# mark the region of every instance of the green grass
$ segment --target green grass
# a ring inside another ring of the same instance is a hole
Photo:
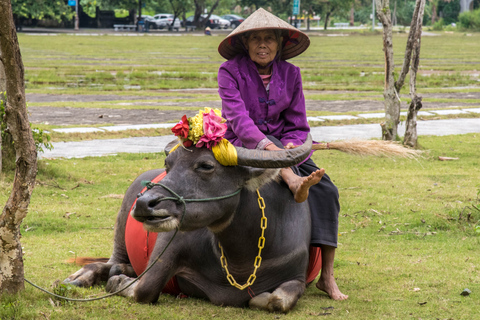
[[[480,134],[442,137],[419,137],[419,143],[427,152],[425,158],[418,161],[380,158],[359,158],[332,151],[319,151],[314,156],[316,163],[325,168],[339,188],[341,204],[339,242],[335,263],[335,273],[340,289],[351,297],[346,301],[335,303],[311,285],[293,311],[287,315],[274,315],[246,309],[213,306],[207,301],[161,296],[158,304],[142,305],[121,297],[86,303],[60,303],[28,285],[19,296],[0,297],[0,319],[116,319],[120,318],[153,319],[314,319],[327,312],[332,319],[474,319],[478,313],[480,285],[478,249],[480,238],[474,227],[480,223],[480,213],[471,204],[479,204],[480,176],[479,162]],[[122,104],[140,102],[136,100],[82,102],[29,103],[33,106],[115,108],[151,108],[167,110],[180,108],[169,103],[219,100],[217,95],[193,90],[187,94],[168,89],[216,88],[216,73],[223,60],[215,51],[222,38],[185,35],[180,37],[74,36],[70,35],[42,36],[18,34],[26,71],[26,93],[144,96],[152,99],[140,101],[166,104],[161,106],[130,106]],[[40,160],[37,180],[27,216],[21,227],[24,251],[25,277],[49,289],[55,280],[62,280],[79,268],[64,261],[75,256],[107,257],[111,254],[114,223],[123,193],[136,176],[149,169],[163,167],[163,154],[123,154],[108,157],[61,160]],[[382,100],[383,76],[383,57],[381,33],[360,32],[343,37],[330,37],[330,32],[312,34],[310,48],[303,55],[290,61],[301,68],[306,98],[313,100]],[[441,34],[423,37],[418,93],[479,92],[480,34]],[[126,132],[82,135],[52,134],[52,141],[61,141],[166,134],[160,130],[131,130]],[[395,62],[398,73],[408,35],[401,33],[394,35]],[[0,201],[5,204],[14,177],[8,173],[0,178]],[[83,297],[104,293],[102,287],[68,290],[68,296]],[[475,99],[451,99],[424,97],[425,102],[480,102]],[[355,124],[356,122],[321,122],[314,125]],[[458,161],[439,161],[438,156],[459,157]],[[473,292],[468,298],[459,295],[465,287]],[[57,126],[40,125],[42,129],[49,130]],[[325,112],[312,112],[308,115],[325,115]],[[401,94],[409,94],[406,86]],[[441,119],[455,116],[436,116]]]
[[[479,204],[480,177],[480,134],[437,137],[420,137],[419,141],[426,154],[419,161],[368,157],[360,158],[329,150],[316,152],[314,159],[318,165],[325,168],[340,190],[341,211],[340,216],[339,244],[335,262],[335,273],[340,289],[351,297],[345,302],[333,302],[311,285],[294,310],[287,315],[274,315],[246,309],[213,306],[207,301],[162,296],[156,305],[141,305],[125,298],[116,297],[94,302],[60,304],[27,284],[25,292],[16,297],[5,296],[0,299],[0,319],[116,319],[120,317],[175,319],[209,319],[313,319],[324,313],[331,313],[330,319],[473,319],[478,313],[480,285],[478,248],[480,244],[480,236],[474,230],[480,219],[480,214],[471,204]],[[113,231],[116,214],[121,202],[120,196],[137,175],[146,170],[163,166],[164,156],[160,154],[126,154],[106,157],[63,160],[40,160],[38,177],[27,216],[21,227],[25,264],[25,277],[49,289],[55,280],[62,280],[79,268],[64,261],[75,256],[90,256],[107,257],[111,254]],[[70,290],[69,296],[84,297],[104,293],[102,287]],[[7,175],[2,178],[0,200],[5,202],[13,176]],[[439,156],[459,157],[458,161],[438,161]],[[466,298],[459,295],[465,287],[473,293]]]
[[[177,36],[149,36],[135,37],[106,35],[78,37],[66,34],[51,36],[34,36],[30,34],[20,34],[19,38],[26,71],[27,92],[73,92],[90,94],[100,92],[115,94],[122,92],[149,92],[166,89],[199,88],[216,88],[216,73],[223,60],[217,52],[217,47],[223,36],[208,37],[187,35]],[[303,54],[291,61],[301,68],[305,90],[316,90],[380,91],[383,86],[384,63],[381,33],[354,33],[341,37],[331,37],[319,32],[311,34],[311,47]],[[439,36],[423,36],[422,41],[420,72],[417,82],[419,92],[430,88],[479,87],[478,71],[480,66],[480,34],[475,33],[468,37],[461,33],[449,34],[439,33]],[[407,33],[396,33],[393,38],[397,74],[403,59]]]

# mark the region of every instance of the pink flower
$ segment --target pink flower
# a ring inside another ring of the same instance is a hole
[[[211,112],[203,114],[203,125],[204,135],[200,139],[196,146],[199,147],[205,146],[210,149],[223,139],[225,133],[227,128],[227,124],[221,122],[225,122],[224,121],[223,117],[217,116],[213,110],[209,110]]]

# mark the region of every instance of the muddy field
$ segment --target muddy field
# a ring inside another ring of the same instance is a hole
[[[198,102],[158,102],[162,97],[148,97],[136,95],[126,96],[104,95],[63,95],[27,94],[27,102],[33,102],[42,103],[42,106],[29,107],[30,121],[34,123],[43,123],[53,125],[65,125],[142,124],[160,123],[176,121],[186,114],[191,117],[197,113],[197,109],[187,109],[185,112],[184,107],[196,107],[200,108],[207,107],[221,108],[221,100]],[[317,111],[323,111],[343,113],[348,112],[362,112],[383,111],[383,101],[359,100],[348,101],[340,100],[332,101],[306,100],[306,110]],[[442,103],[425,101],[422,109],[438,109],[479,106],[477,103],[466,103],[461,101],[465,99],[480,99],[480,92],[469,93],[423,94],[426,100],[434,98],[452,99],[456,102]],[[138,107],[138,109],[121,109],[122,102],[118,103],[119,108],[89,108],[55,107],[48,106],[52,102],[60,101],[81,102],[97,102],[116,101],[129,100],[125,105]],[[151,107],[173,106],[178,106],[178,110],[157,110]],[[186,99],[195,97],[193,91],[185,91],[185,96],[176,98]],[[409,97],[403,97],[402,109],[406,109],[406,102]],[[214,93],[217,91],[205,89],[203,93]],[[155,100],[156,102],[149,103],[144,100]],[[136,100],[143,100],[139,102],[130,102]],[[150,109],[144,109],[147,104]]]

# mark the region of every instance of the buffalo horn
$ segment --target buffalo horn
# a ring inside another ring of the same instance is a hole
[[[292,166],[300,163],[309,156],[312,146],[312,136],[309,134],[304,144],[295,148],[276,151],[261,150],[253,149],[248,149],[241,147],[236,147],[237,153],[238,165],[250,166],[257,168],[283,168]]]
[[[164,149],[165,152],[168,157],[169,152],[170,154],[171,149],[175,147],[178,143],[182,143],[181,142],[179,139],[176,139],[168,143]]]

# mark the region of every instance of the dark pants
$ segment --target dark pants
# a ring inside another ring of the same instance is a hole
[[[333,183],[327,174],[324,174],[320,182],[309,189],[309,195],[307,200],[310,207],[312,223],[311,240],[311,245],[316,246],[325,245],[337,247],[338,233],[338,221],[340,209],[338,188]],[[297,166],[292,167],[293,172],[298,175],[303,177],[308,176],[313,172],[319,169],[311,158]],[[275,143],[278,147],[283,148],[281,142],[272,136],[268,136],[269,140]]]

